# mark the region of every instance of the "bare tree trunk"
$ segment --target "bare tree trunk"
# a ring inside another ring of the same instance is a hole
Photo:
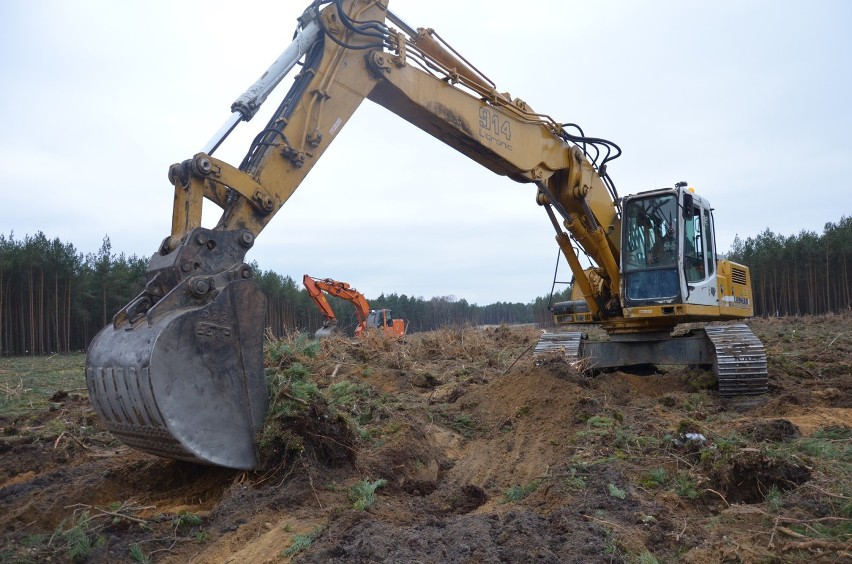
[[[44,275],[44,269],[40,269],[39,286],[38,319],[38,353],[43,355],[46,351],[45,344],[46,322],[45,300]]]
[[[816,277],[812,267],[810,260],[808,263],[808,314],[814,314],[816,307],[816,298],[815,294],[816,282]]]
[[[20,316],[18,321],[20,332],[20,341],[19,345],[20,353],[24,354],[28,353],[27,343],[28,341],[27,312],[27,301],[23,284],[20,288]]]
[[[794,304],[794,311],[796,315],[801,315],[800,307],[800,303],[799,288],[798,284],[799,276],[798,259],[794,259],[793,266],[793,282]]]
[[[54,334],[52,339],[53,343],[52,348],[56,352],[61,352],[60,331],[60,318],[59,281],[58,272],[54,272],[54,284],[53,325]]]
[[[28,298],[29,309],[28,307],[29,329],[29,341],[27,347],[28,354],[34,354],[35,348],[35,307],[34,278],[32,268],[29,269],[28,287],[29,293]]]
[[[826,243],[825,267],[826,285],[826,313],[831,311],[830,281],[829,270],[829,249]]]
[[[65,351],[69,353],[71,349],[70,345],[71,327],[71,290],[73,274],[69,274],[68,284],[66,290],[66,301],[65,308],[66,306],[65,325]]]
[[[3,280],[3,272],[4,271],[0,270],[0,357],[6,349],[6,345],[4,341],[5,334],[4,327],[5,316],[4,315],[4,296],[5,294]]]

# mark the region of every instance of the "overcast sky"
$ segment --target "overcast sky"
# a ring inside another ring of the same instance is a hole
[[[787,235],[806,230],[821,232],[824,224],[852,213],[852,110],[852,2],[841,0],[620,1],[530,0],[511,3],[474,0],[392,0],[389,8],[413,27],[431,27],[505,91],[563,122],[580,123],[588,135],[610,139],[625,151],[608,169],[622,195],[687,181],[715,207],[718,248],[725,252],[736,235],[753,236],[766,228]],[[108,234],[114,251],[149,257],[169,232],[173,190],[166,177],[168,167],[197,153],[228,117],[230,105],[268,66],[289,43],[305,1],[5,0],[0,1],[0,187],[0,232],[20,238],[38,231],[74,244],[82,253],[95,252]],[[547,214],[534,203],[534,189],[493,174],[367,100],[248,254],[264,268],[300,279],[303,273],[347,281],[370,297],[392,292],[427,298],[450,295],[483,305],[499,300],[527,302],[550,291],[557,251]],[[265,114],[242,126],[215,155],[237,166],[255,132],[267,122]],[[288,77],[266,104],[268,111],[277,105],[291,81]],[[218,209],[206,209],[205,225],[216,224]],[[560,279],[571,277],[563,261]]]

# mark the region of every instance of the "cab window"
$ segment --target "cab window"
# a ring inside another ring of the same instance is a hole
[[[627,210],[625,235],[626,251],[626,270],[675,266],[677,221],[677,202],[674,196],[667,195],[662,197],[641,199],[632,201]]]
[[[706,278],[705,265],[705,241],[703,225],[703,217],[701,208],[695,207],[693,210],[692,218],[686,221],[685,227],[684,250],[684,266],[687,282],[694,282],[702,280]]]
[[[712,226],[712,217],[710,211],[706,209],[703,211],[704,221],[704,239],[706,254],[707,276],[714,274],[716,260],[713,248],[714,240]]]
[[[624,215],[622,267],[625,273],[626,301],[641,302],[673,300],[679,295],[679,288],[677,263],[679,218],[677,199],[672,193],[630,200],[625,206]]]

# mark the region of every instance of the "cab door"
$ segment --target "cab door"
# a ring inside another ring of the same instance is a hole
[[[691,206],[691,213],[685,213],[680,263],[682,274],[682,293],[685,303],[699,305],[718,306],[717,285],[715,268],[716,262],[715,242],[712,213],[707,203],[696,196],[692,198],[684,198],[684,206]]]

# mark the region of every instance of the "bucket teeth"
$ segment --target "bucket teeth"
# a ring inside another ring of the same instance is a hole
[[[112,433],[124,443],[137,449],[164,457],[196,461],[195,457],[177,441],[169,432],[152,394],[149,367],[131,366],[106,367],[102,366],[87,366],[87,381],[89,392],[96,409]]]

